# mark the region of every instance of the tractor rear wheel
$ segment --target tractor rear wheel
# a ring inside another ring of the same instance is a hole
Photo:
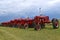
[[[59,27],[59,23],[58,19],[54,18],[52,20],[52,24],[54,29],[58,29]]]

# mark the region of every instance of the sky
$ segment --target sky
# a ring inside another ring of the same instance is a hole
[[[60,0],[0,0],[0,22],[6,21],[18,18],[24,18],[28,17],[32,18],[37,15],[39,16],[41,14],[45,15],[50,17],[50,19],[54,18],[58,18],[59,20],[60,16]],[[41,8],[41,10],[38,9]]]

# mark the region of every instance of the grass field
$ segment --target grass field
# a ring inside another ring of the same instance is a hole
[[[46,28],[44,29],[38,30],[40,31],[35,31],[33,28],[25,29],[14,28],[4,27],[1,26],[0,29],[0,40],[60,40],[60,28],[58,29],[54,29],[53,30],[52,25],[46,25]]]

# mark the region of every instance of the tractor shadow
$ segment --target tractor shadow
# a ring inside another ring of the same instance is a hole
[[[52,26],[51,27],[49,26],[47,27],[46,25],[45,28],[40,28],[42,29],[38,31],[40,31],[43,30],[54,30]],[[29,31],[36,31],[38,30],[36,30],[33,28],[29,28]]]
[[[55,30],[51,27],[46,27],[43,29],[51,30]]]

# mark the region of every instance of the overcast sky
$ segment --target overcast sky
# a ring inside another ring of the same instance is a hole
[[[22,17],[28,17],[26,16],[32,17],[36,15],[39,15],[39,8],[41,8],[41,13],[45,15],[47,15],[53,18],[54,17],[59,17],[60,19],[59,15],[60,17],[60,0],[0,0],[0,20],[5,20],[6,19],[7,20],[10,18],[10,19]],[[4,19],[2,18],[6,18]],[[56,14],[57,14],[57,15],[56,16]],[[7,18],[8,18],[8,19],[7,19]]]

